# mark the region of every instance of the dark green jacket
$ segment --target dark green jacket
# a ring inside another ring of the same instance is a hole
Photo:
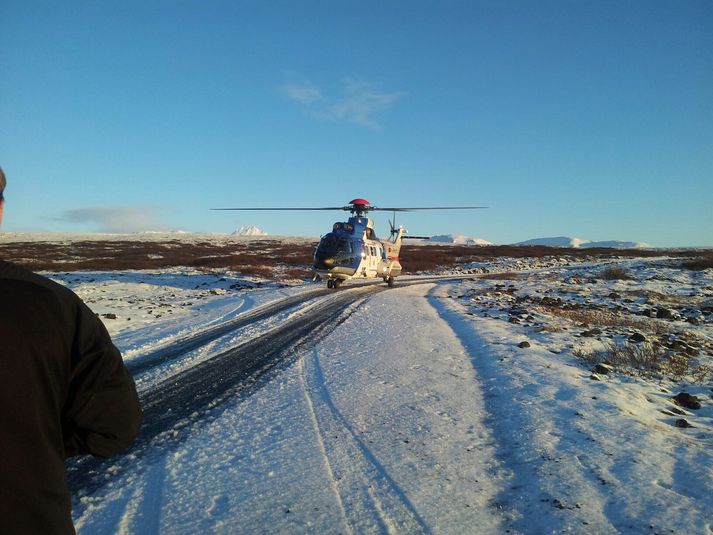
[[[73,533],[65,464],[66,457],[83,453],[107,457],[128,446],[137,437],[142,415],[134,382],[99,318],[72,292],[60,285],[8,262],[0,261],[0,531],[9,534],[37,534]]]

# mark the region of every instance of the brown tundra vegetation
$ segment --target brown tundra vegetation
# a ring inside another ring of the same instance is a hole
[[[182,240],[148,241],[125,240],[53,242],[20,242],[0,243],[0,258],[18,263],[32,270],[54,272],[77,271],[155,270],[176,266],[212,269],[230,269],[244,274],[272,278],[302,278],[310,276],[312,259],[316,241],[285,241],[272,239],[207,242],[191,242]],[[661,251],[643,250],[625,250],[601,248],[581,249],[567,249],[539,246],[425,245],[404,244],[401,260],[406,274],[444,269],[471,262],[488,262],[499,257],[512,257],[516,258],[552,256],[578,258],[652,257],[661,255]],[[665,255],[682,257],[682,266],[698,270],[711,263],[711,252],[689,251],[667,251]]]

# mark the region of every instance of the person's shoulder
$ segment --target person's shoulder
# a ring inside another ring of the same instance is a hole
[[[46,286],[52,288],[56,286],[62,287],[61,286],[47,278],[33,272],[17,264],[11,262],[0,260],[0,280],[5,280],[9,281],[16,280],[36,284],[40,286]]]
[[[14,281],[21,285],[33,287],[51,292],[64,300],[69,299],[78,299],[74,293],[60,284],[48,278],[35,273],[19,265],[9,262],[0,260],[0,281],[11,284]]]

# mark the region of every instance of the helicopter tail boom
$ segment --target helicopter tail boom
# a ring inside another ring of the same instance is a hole
[[[392,237],[388,240],[384,240],[383,244],[386,250],[386,255],[389,260],[398,260],[403,238],[404,238],[404,229],[401,227],[397,229],[392,229]]]

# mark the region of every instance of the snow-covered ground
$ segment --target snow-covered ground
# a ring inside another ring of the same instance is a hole
[[[129,459],[131,470],[118,470],[105,486],[74,497],[74,517],[78,533],[556,533],[713,533],[713,271],[689,272],[664,259],[617,262],[629,279],[605,280],[601,264],[551,260],[506,260],[467,267],[470,272],[488,271],[480,279],[431,281],[377,293],[354,304],[342,324],[248,396],[233,397],[181,424],[181,440],[158,440],[151,454]],[[209,273],[177,268],[169,272],[70,273],[52,276],[78,292],[105,322],[129,364],[161,346],[286,297],[313,291],[315,284],[259,284],[226,272]],[[174,363],[158,367],[136,377],[141,392],[223,348],[263,334],[296,314],[309,314],[319,299],[228,335]],[[628,346],[646,348],[661,360],[646,363],[615,360],[607,351]],[[696,396],[701,408],[687,408],[672,398],[683,391]]]

